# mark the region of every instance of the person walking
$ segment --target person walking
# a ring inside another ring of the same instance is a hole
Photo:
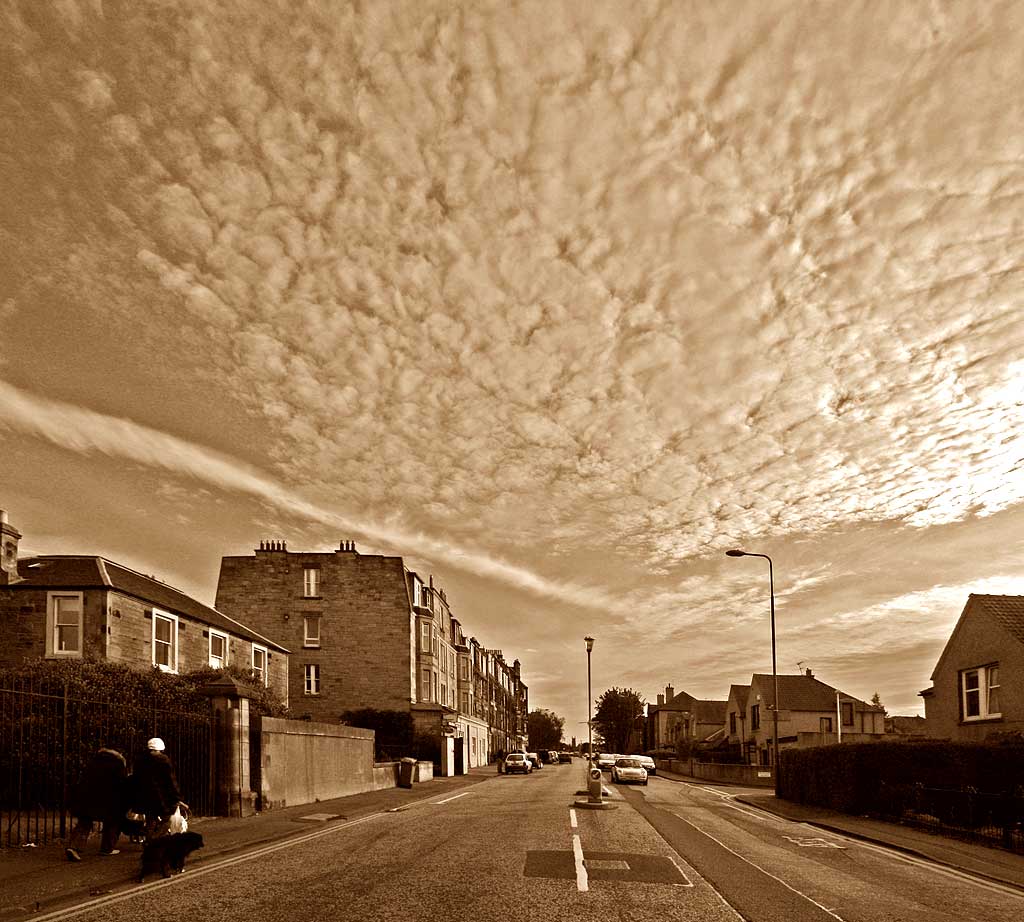
[[[145,837],[148,842],[167,833],[170,817],[181,802],[181,796],[171,761],[166,754],[164,740],[155,736],[147,742],[146,750],[137,758],[131,780],[132,794],[132,807],[145,816]]]
[[[68,861],[81,862],[81,852],[96,823],[102,823],[100,854],[105,857],[121,853],[115,846],[120,835],[121,821],[127,809],[127,767],[125,757],[115,749],[101,748],[91,758],[84,771],[74,795],[72,803],[72,812],[76,819],[76,824],[70,836],[65,853]]]

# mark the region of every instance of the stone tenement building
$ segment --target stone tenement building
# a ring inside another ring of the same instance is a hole
[[[292,552],[283,541],[263,541],[252,555],[222,558],[215,607],[292,649],[289,700],[294,713],[319,721],[336,721],[343,712],[363,708],[410,711],[417,733],[454,740],[450,748],[457,768],[486,764],[493,753],[523,745],[526,737],[527,690],[521,678],[519,661],[507,666],[500,651],[484,649],[474,637],[467,638],[458,619],[453,616],[444,592],[404,566],[403,558],[360,554],[350,540],[330,552]]]

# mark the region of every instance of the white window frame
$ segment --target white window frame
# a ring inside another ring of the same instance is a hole
[[[304,694],[307,696],[319,696],[321,693],[321,674],[320,665],[315,663],[304,664]]]
[[[152,664],[162,672],[175,673],[179,672],[179,650],[178,637],[179,619],[177,615],[159,609],[153,608],[152,613],[151,644],[151,654]],[[166,642],[157,639],[157,627],[160,622],[167,622],[171,624],[170,663],[165,664],[158,661],[157,652]]]
[[[428,702],[432,699],[430,695],[432,682],[431,675],[431,670],[428,668],[422,668],[420,678],[420,702]]]
[[[265,646],[252,642],[251,668],[252,672],[260,679],[265,687],[269,685],[269,651]],[[263,663],[262,667],[257,667],[257,653],[261,653],[263,658]]]
[[[421,652],[428,655],[431,651],[431,623],[425,620],[421,622],[421,636],[420,638]]]
[[[321,568],[312,566],[303,566],[303,597],[308,598],[320,598],[320,586]]]
[[[413,588],[413,603],[414,607],[422,607],[422,585],[418,579],[414,577],[412,580]]]
[[[321,615],[308,614],[310,615],[304,615],[303,624],[304,628],[303,641],[303,646],[307,648],[319,648],[321,645],[321,633],[320,629],[321,623]],[[316,629],[315,635],[310,632],[310,627],[311,623],[315,623]]]
[[[992,690],[996,688],[998,700],[999,678],[999,663],[997,662],[962,670],[958,679],[963,722],[971,722],[1002,717],[1001,710],[991,709]],[[973,715],[969,714],[968,694],[977,695],[978,713]],[[967,685],[969,676],[976,677],[976,686],[969,689]]]
[[[57,658],[81,658],[83,654],[84,636],[84,592],[47,592],[46,644],[46,656]],[[78,604],[78,647],[74,650],[59,650],[56,642],[57,636],[57,611],[60,599],[75,599]]]
[[[213,668],[222,668],[228,665],[230,639],[228,634],[211,628],[209,630],[209,665]],[[219,663],[213,652],[214,638],[222,639],[224,647],[224,654]]]

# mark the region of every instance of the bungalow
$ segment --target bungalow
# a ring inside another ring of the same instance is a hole
[[[673,686],[666,686],[664,694],[657,694],[657,705],[648,705],[647,718],[647,749],[675,748],[677,741],[684,739],[696,742],[703,742],[720,733],[725,719],[726,701],[697,699],[685,692],[675,693]]]

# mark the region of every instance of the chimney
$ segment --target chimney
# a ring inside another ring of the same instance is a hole
[[[814,675],[811,668],[807,667],[809,668],[806,668],[805,673],[807,678],[814,678]]]
[[[667,685],[665,690],[665,694],[666,702],[671,702],[675,695],[675,692],[673,686]]]
[[[0,509],[0,586],[13,584],[23,580],[18,573],[18,543],[22,535],[9,523],[6,511]]]
[[[664,695],[659,693],[657,696],[657,706],[663,706],[665,703],[665,699]]]

